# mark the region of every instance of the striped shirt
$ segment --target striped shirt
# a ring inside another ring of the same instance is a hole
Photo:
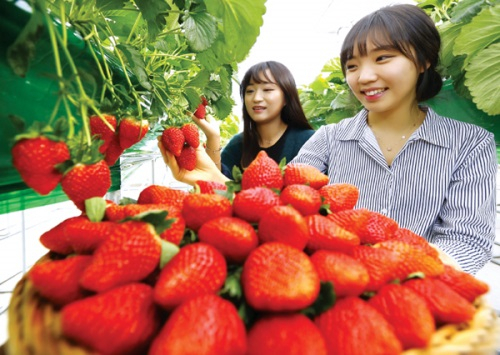
[[[313,166],[328,175],[330,183],[349,183],[358,187],[360,194],[356,208],[366,208],[383,214],[397,221],[400,227],[407,228],[424,237],[455,259],[465,271],[474,274],[490,260],[495,236],[496,184],[497,161],[494,135],[481,127],[440,116],[431,109],[426,107],[427,113],[424,122],[411,136],[389,167],[371,130],[367,124],[367,111],[363,110],[353,118],[345,119],[338,123],[322,126],[304,145],[292,163],[305,163]]]

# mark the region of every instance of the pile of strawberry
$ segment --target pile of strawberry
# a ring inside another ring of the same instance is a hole
[[[191,171],[196,167],[196,148],[198,148],[200,144],[199,132],[197,126],[193,123],[186,123],[180,127],[172,126],[165,128],[161,136],[161,140],[164,147],[175,156],[178,165],[181,168]]]
[[[65,220],[41,236],[41,243],[50,249],[51,261],[37,263],[28,274],[28,279],[43,298],[49,299],[59,311],[62,337],[100,354],[390,354],[398,354],[409,348],[425,348],[438,327],[470,321],[475,313],[474,301],[488,291],[488,285],[467,274],[442,263],[436,250],[423,239],[384,215],[364,209],[353,209],[360,193],[356,187],[348,184],[328,184],[327,176],[307,165],[289,164],[282,168],[262,151],[233,184],[224,185],[200,180],[194,192],[187,192],[154,185],[145,188],[133,204],[116,204],[108,201],[102,219],[96,219],[89,213]]]
[[[21,134],[17,135],[11,151],[13,159],[13,165],[19,173],[26,185],[41,195],[46,195],[54,190],[60,184],[62,189],[81,211],[85,211],[85,200],[95,197],[103,197],[108,191],[111,185],[111,172],[109,167],[114,165],[124,150],[139,142],[145,135],[149,128],[148,120],[140,120],[130,117],[124,117],[117,123],[116,116],[106,114],[100,116],[94,115],[89,117],[89,125],[92,138],[90,144],[83,144],[81,134],[69,139],[61,132],[55,133],[52,128],[34,126]]]

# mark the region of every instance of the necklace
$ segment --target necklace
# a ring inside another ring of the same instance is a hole
[[[414,121],[410,127],[403,132],[406,132],[402,135],[401,135],[400,139],[389,146],[385,145],[384,143],[385,149],[389,152],[390,152],[398,145],[402,142],[404,142],[407,138],[408,134],[411,134],[414,130],[418,122]],[[382,140],[380,136],[376,134],[368,120],[367,121],[368,125],[371,129],[380,145]]]

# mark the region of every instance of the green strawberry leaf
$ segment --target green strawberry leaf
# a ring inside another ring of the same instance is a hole
[[[171,8],[167,1],[161,0],[134,0],[135,3],[141,12],[144,19],[146,20],[148,28],[148,37],[152,39],[156,38],[158,34],[162,31],[166,24],[166,16]]]
[[[312,318],[326,311],[332,307],[335,303],[336,299],[336,295],[334,289],[333,283],[329,281],[325,282],[321,282],[320,291],[318,296],[314,303],[300,312],[307,316]]]
[[[103,220],[105,214],[106,206],[106,202],[103,198],[99,197],[95,197],[85,200],[85,212],[87,216],[91,222],[99,222]]]
[[[186,38],[190,46],[194,51],[199,52],[208,49],[216,39],[217,35],[217,19],[213,16],[205,12],[195,12],[193,13],[188,13],[184,18],[184,22],[183,26]]]
[[[145,222],[150,224],[154,227],[157,234],[159,235],[165,231],[166,229],[170,228],[171,224],[173,223],[174,219],[167,219],[168,211],[164,210],[151,210],[126,218],[122,221],[127,221],[132,220]]]
[[[240,282],[242,270],[242,266],[229,266],[228,274],[226,278],[225,283],[221,290],[219,291],[219,295],[230,300],[241,300],[243,295],[242,287]]]
[[[160,264],[159,266],[161,270],[180,250],[180,248],[176,245],[175,244],[162,239],[161,242],[161,248]]]
[[[115,47],[118,49],[124,54],[127,59],[128,63],[138,80],[140,85],[147,90],[151,90],[154,88],[149,81],[149,78],[145,68],[145,64],[143,59],[140,53],[137,49],[130,45],[124,44],[119,44]]]

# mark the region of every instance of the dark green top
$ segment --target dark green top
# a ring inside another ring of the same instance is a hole
[[[268,155],[270,157],[278,163],[285,157],[287,163],[295,157],[304,143],[313,135],[315,131],[311,129],[301,129],[288,127],[286,131],[274,145],[267,148],[262,148]],[[231,139],[221,153],[222,165],[222,171],[227,177],[232,179],[232,170],[234,166],[238,166],[242,172],[241,162],[243,145],[243,133],[239,133]]]

